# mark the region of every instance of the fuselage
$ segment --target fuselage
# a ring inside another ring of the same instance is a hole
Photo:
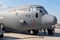
[[[2,23],[6,26],[5,27],[14,29],[27,30],[36,29],[37,30],[47,28],[48,26],[45,26],[45,23],[44,25],[41,19],[44,15],[48,15],[48,14],[45,9],[41,6],[38,6],[36,7],[40,9],[35,10],[37,9],[33,9],[33,5],[31,10],[31,6],[26,6],[28,7],[24,7],[20,8],[21,7],[17,8],[13,8],[5,9],[0,11],[0,23]],[[51,23],[51,26],[56,24],[54,20],[54,23]],[[48,23],[49,26],[50,26],[50,23]],[[42,8],[39,8],[40,7]],[[40,10],[41,10],[41,11],[40,12]],[[47,24],[46,24],[46,25],[47,25]]]

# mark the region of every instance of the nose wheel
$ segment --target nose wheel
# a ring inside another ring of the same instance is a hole
[[[29,32],[28,30],[29,34],[33,35],[37,35],[38,31],[39,30],[29,30]]]

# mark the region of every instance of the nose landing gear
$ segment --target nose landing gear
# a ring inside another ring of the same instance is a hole
[[[4,37],[3,26],[5,25],[1,24],[0,25],[0,38],[3,38]]]
[[[37,35],[38,31],[39,30],[29,30],[28,32],[32,35]]]
[[[48,34],[49,35],[54,35],[55,32],[54,27],[50,26],[52,27],[47,28]]]

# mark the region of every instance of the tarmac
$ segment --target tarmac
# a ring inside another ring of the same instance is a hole
[[[0,40],[60,40],[60,28],[55,28],[55,35],[51,35],[45,34],[45,36],[43,32],[40,32],[36,35],[30,35],[27,33],[21,32],[23,33],[18,33],[14,32],[4,33],[4,38],[1,38]]]

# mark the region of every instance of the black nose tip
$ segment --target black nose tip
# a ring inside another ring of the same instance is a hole
[[[42,24],[54,25],[57,23],[57,18],[54,16],[46,14],[47,15],[42,16],[41,20]]]

